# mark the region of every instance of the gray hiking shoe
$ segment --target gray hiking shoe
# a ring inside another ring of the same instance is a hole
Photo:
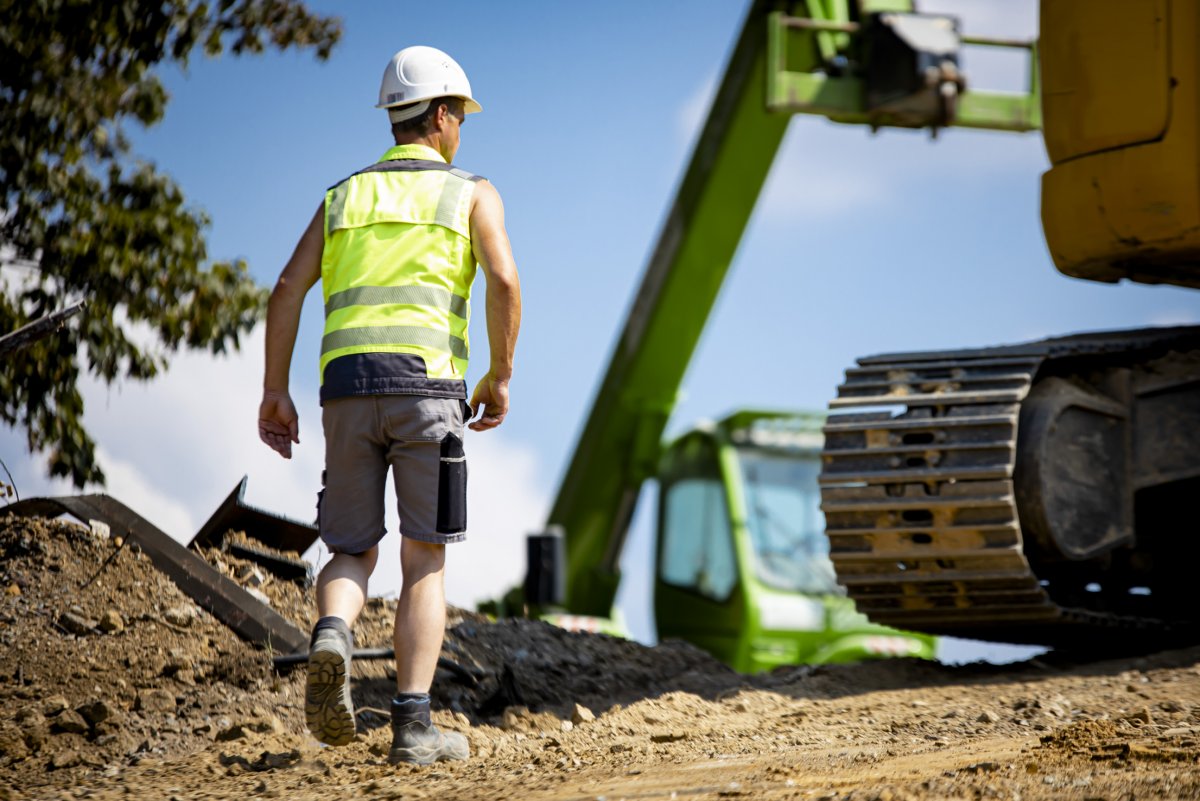
[[[350,667],[352,648],[352,637],[344,622],[337,620],[341,625],[331,625],[314,630],[310,647],[306,687],[305,710],[307,727],[318,740],[329,745],[338,746],[350,744],[355,736],[355,720],[350,683]]]
[[[466,760],[469,756],[469,745],[465,736],[456,732],[443,732],[434,725],[415,720],[399,725],[393,725],[393,740],[388,759],[390,764],[408,763],[428,765],[440,760]]]

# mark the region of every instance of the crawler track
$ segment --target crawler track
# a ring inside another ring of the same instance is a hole
[[[1191,636],[1196,630],[1195,610],[1156,608],[1148,599],[1125,593],[1121,601],[1075,592],[1065,599],[1039,570],[1037,549],[1023,537],[1015,485],[1021,405],[1041,376],[1081,363],[1132,364],[1171,349],[1196,347],[1200,329],[1191,328],[1075,336],[1003,348],[951,352],[886,355],[861,359],[846,375],[826,425],[821,489],[832,560],[841,581],[862,612],[877,622],[909,629],[983,639],[1063,645],[1096,645],[1097,634],[1123,630],[1120,640],[1131,645]]]

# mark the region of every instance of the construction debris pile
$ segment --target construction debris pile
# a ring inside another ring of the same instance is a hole
[[[65,521],[7,516],[0,526],[0,801],[48,797],[224,798],[250,796],[326,799],[330,791],[371,798],[568,798],[625,795],[823,799],[845,801],[951,798],[1197,798],[1200,792],[1200,648],[1093,665],[1052,658],[1016,666],[946,666],[903,660],[844,666],[787,668],[759,678],[738,675],[691,646],[671,642],[652,649],[601,635],[573,634],[527,619],[491,622],[475,614],[453,611],[434,695],[435,721],[469,735],[474,759],[429,770],[387,766],[386,710],[394,679],[388,661],[356,661],[353,690],[359,710],[359,739],[346,749],[324,749],[303,730],[303,670],[278,673],[268,652],[239,638],[180,591],[138,548],[103,529]],[[315,613],[310,590],[228,550],[208,546],[200,552],[217,571],[266,601],[290,623],[307,630]],[[393,601],[373,599],[355,630],[358,648],[390,648]]]
[[[0,522],[0,583],[5,597],[0,609],[0,706],[7,714],[0,721],[0,785],[34,765],[51,771],[79,767],[102,770],[136,761],[147,755],[163,756],[188,752],[219,736],[228,736],[234,726],[281,726],[262,705],[264,685],[273,681],[268,654],[248,646],[185,596],[139,552],[72,522],[10,517]]]
[[[10,713],[0,717],[0,784],[19,775],[80,768],[109,772],[145,759],[176,756],[253,733],[302,732],[299,676],[277,676],[268,653],[243,641],[187,597],[138,550],[103,530],[68,521],[13,517],[0,518],[0,643],[0,707]],[[434,695],[435,708],[457,712],[470,724],[504,722],[504,715],[545,713],[570,719],[577,703],[601,710],[649,691],[687,690],[712,694],[739,684],[742,678],[691,646],[677,642],[652,650],[629,641],[570,633],[539,622],[515,619],[492,624],[480,616],[452,609],[443,658],[459,669],[439,672]],[[210,564],[306,631],[316,615],[310,587],[278,578],[254,563],[213,547],[201,551]],[[393,691],[394,671],[387,660],[355,664],[355,695],[363,728],[381,727]],[[372,598],[354,631],[358,648],[390,648],[394,601]]]

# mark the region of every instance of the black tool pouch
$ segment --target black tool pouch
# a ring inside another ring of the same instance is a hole
[[[441,442],[440,451],[437,526],[437,532],[445,534],[459,533],[466,530],[466,502],[467,464],[461,439],[453,434],[448,434]]]

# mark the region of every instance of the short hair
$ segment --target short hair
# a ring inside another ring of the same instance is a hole
[[[440,105],[446,105],[450,113],[461,114],[465,113],[465,102],[460,98],[452,96],[442,96],[431,100],[427,109],[422,113],[412,118],[392,123],[391,127],[394,136],[402,133],[417,132],[423,135],[429,132],[430,125]]]

